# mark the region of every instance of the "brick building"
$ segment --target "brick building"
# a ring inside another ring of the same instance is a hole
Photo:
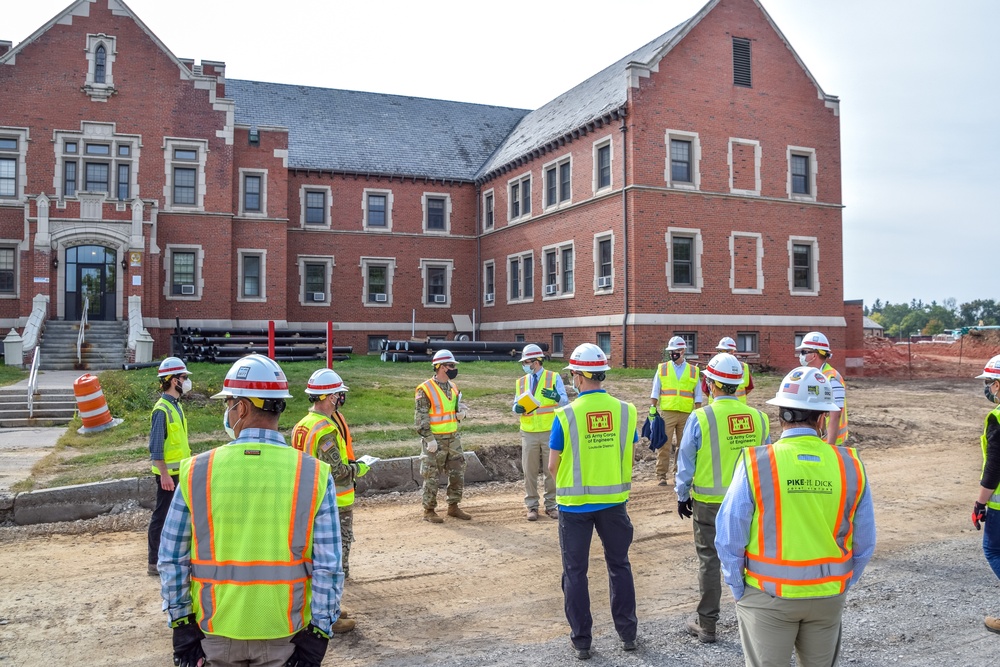
[[[556,356],[587,340],[604,346],[616,364],[649,365],[660,360],[666,339],[679,333],[699,352],[709,352],[722,335],[734,336],[743,350],[787,367],[797,333],[822,329],[838,350],[848,345],[849,310],[843,299],[839,102],[824,92],[757,0],[711,0],[695,16],[534,111],[369,93],[226,79],[222,62],[178,58],[120,0],[78,0],[21,43],[0,45],[0,327],[23,326],[35,308],[50,319],[78,320],[85,295],[91,318],[142,322],[164,354],[172,326],[259,327],[274,319],[281,328],[320,329],[333,320],[338,343],[363,351],[383,337],[475,335],[484,339],[544,341]]]

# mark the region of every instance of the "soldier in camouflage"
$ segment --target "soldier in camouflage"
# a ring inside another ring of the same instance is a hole
[[[447,516],[468,521],[472,517],[459,507],[464,487],[464,476],[466,465],[459,435],[457,431],[459,421],[464,418],[467,412],[466,406],[461,402],[461,393],[451,380],[458,375],[457,362],[449,350],[439,350],[431,360],[435,375],[417,387],[415,393],[415,427],[422,440],[420,472],[423,479],[423,496],[424,520],[433,523],[443,523],[443,519],[435,513],[439,483],[439,476],[446,471],[448,476],[447,498],[448,506]]]

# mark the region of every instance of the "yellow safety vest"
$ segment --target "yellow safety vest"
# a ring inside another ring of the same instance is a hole
[[[452,397],[449,399],[446,393],[435,380],[432,378],[417,386],[416,391],[425,393],[431,404],[429,415],[431,432],[436,435],[453,433],[457,431],[458,422],[457,417],[457,409],[459,393],[456,385],[449,381]]]
[[[320,441],[328,435],[333,435],[333,441],[337,447],[340,460],[346,465],[350,461],[346,447],[346,443],[335,423],[327,416],[319,412],[311,411],[293,428],[291,443],[292,447],[316,458],[321,458]],[[355,498],[355,489],[352,479],[337,481],[335,478],[336,498],[338,507],[347,507],[353,505]]]
[[[981,445],[983,453],[983,471],[985,471],[987,448],[986,428],[987,428],[990,414],[994,416],[1000,424],[1000,404],[984,417],[984,429],[981,438]],[[994,491],[987,503],[988,507],[993,510],[1000,511],[1000,485]]]
[[[697,385],[700,380],[699,368],[691,364],[687,364],[686,370],[682,370],[681,377],[677,378],[673,362],[665,362],[658,365],[660,387],[659,410],[690,412],[694,410],[694,399]]]
[[[543,397],[541,393],[543,389],[555,389],[558,375],[552,371],[543,370],[535,390],[534,397],[541,405],[530,413],[520,415],[520,429],[525,432],[542,432],[551,431],[555,416],[555,409],[558,405],[558,400],[553,400]],[[516,395],[518,396],[530,389],[530,380],[533,374],[525,374],[516,381]]]
[[[853,551],[854,517],[867,482],[864,469],[853,448],[831,446],[816,436],[807,435],[783,438],[773,445],[766,445],[744,450],[743,458],[755,507],[746,553],[745,583],[780,598],[815,598],[835,596],[844,593],[853,573]]]
[[[837,434],[836,438],[835,445],[841,445],[846,441],[848,434],[848,421],[847,408],[846,385],[841,374],[828,363],[824,363],[820,370],[823,375],[829,380],[835,379],[841,383],[845,391],[844,404],[841,410],[837,413],[829,413],[827,420],[826,430],[835,429]]]
[[[192,518],[191,565],[191,598],[196,619],[204,633],[240,640],[278,639],[295,634],[310,622],[313,523],[325,495],[330,466],[287,446],[259,443],[230,444],[181,462],[179,487]]]
[[[746,362],[741,362],[743,367],[743,379],[733,396],[740,402],[747,405],[747,389],[751,377],[749,367]],[[714,400],[710,391],[707,394],[706,398],[708,405],[712,404]],[[707,380],[708,384],[712,382],[712,380]]]
[[[629,499],[633,461],[633,438],[636,430],[637,413],[634,405],[616,399],[603,391],[581,396],[568,405],[557,409],[556,416],[563,430],[565,444],[556,478],[556,500],[559,505],[569,506],[622,503]]]
[[[716,400],[709,406],[695,410],[692,414],[697,418],[701,432],[701,446],[697,452],[691,490],[691,498],[704,503],[721,503],[731,482],[734,469],[742,449],[762,445],[770,432],[768,417],[756,409],[745,406],[735,399]]]
[[[170,475],[174,475],[178,473],[180,461],[191,456],[191,452],[188,440],[188,426],[186,418],[180,408],[161,396],[154,405],[153,411],[161,411],[165,414],[166,428],[166,437],[164,443],[164,459]],[[154,465],[151,470],[155,474],[159,474],[159,470]]]

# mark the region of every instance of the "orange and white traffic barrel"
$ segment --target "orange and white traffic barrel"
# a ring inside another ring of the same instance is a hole
[[[78,409],[83,425],[77,432],[83,434],[98,432],[111,428],[120,424],[124,420],[112,418],[98,378],[86,373],[75,381],[73,387]]]

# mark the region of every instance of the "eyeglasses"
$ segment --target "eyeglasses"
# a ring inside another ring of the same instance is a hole
[[[452,363],[446,363],[441,365],[448,369],[454,369],[457,367],[456,364]]]

